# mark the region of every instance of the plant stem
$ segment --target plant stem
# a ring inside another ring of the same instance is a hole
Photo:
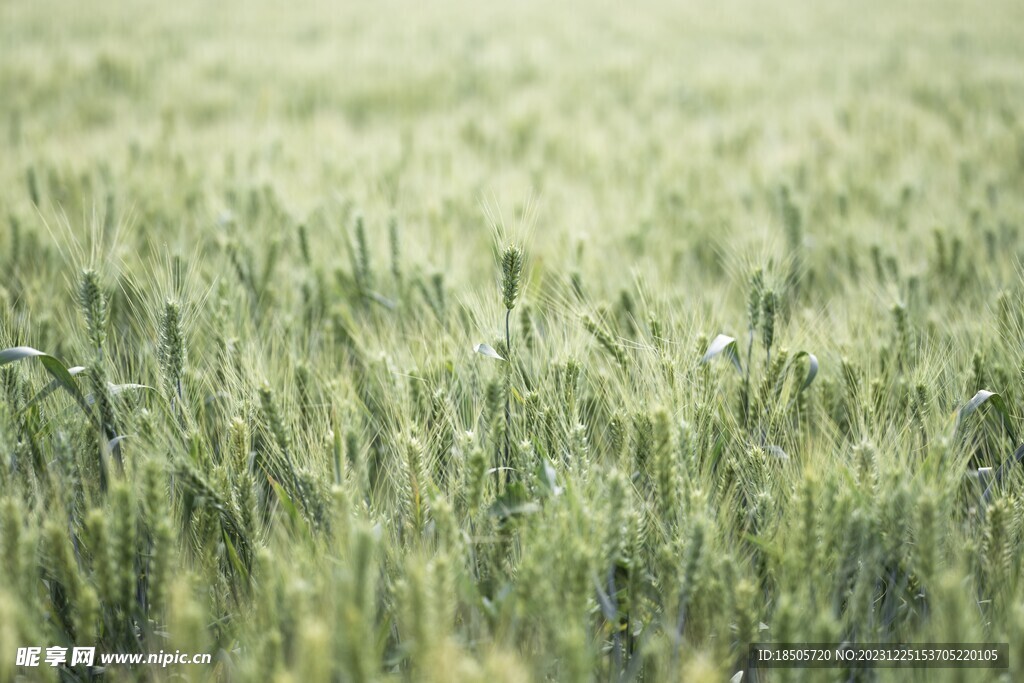
[[[743,413],[744,427],[749,426],[750,382],[750,377],[752,357],[752,349],[754,342],[755,329],[751,326],[749,337],[748,346],[747,361],[744,370],[744,396]]]
[[[509,366],[506,370],[507,374],[505,397],[505,432],[504,455],[502,464],[504,468],[510,467],[510,448],[511,414],[510,394],[511,380],[511,352],[510,319],[512,309],[508,308],[506,312],[505,329],[506,353]]]

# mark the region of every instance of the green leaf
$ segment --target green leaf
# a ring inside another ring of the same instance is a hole
[[[116,384],[108,383],[108,387],[111,395],[117,395],[126,391],[139,390],[144,390],[155,391],[155,388],[147,385],[134,383]]]
[[[38,357],[46,354],[30,347],[26,347],[22,346],[5,349],[0,352],[0,366],[1,366],[27,358]]]
[[[1010,458],[1003,462],[995,473],[994,479],[990,481],[985,489],[983,496],[985,502],[989,502],[993,488],[1001,483],[1007,469],[1024,461],[1024,443],[1016,449],[1016,450]]]
[[[368,299],[389,310],[394,310],[397,305],[394,301],[374,291],[369,291],[364,294]]]
[[[280,484],[272,476],[267,476],[268,480],[276,494],[281,504],[287,515],[297,529],[302,529],[308,534],[309,530],[292,499]]]
[[[26,359],[36,358],[59,385],[71,394],[88,417],[92,418],[92,413],[84,397],[79,390],[70,371],[61,361],[50,355],[30,347],[22,346],[7,349],[0,351],[0,366]]]
[[[603,588],[598,578],[596,576],[592,579],[595,588],[599,605],[604,616],[607,621],[612,622],[618,619],[618,611],[611,597]]]
[[[792,363],[803,357],[807,357],[809,364],[807,376],[800,388],[801,391],[805,390],[812,384],[818,373],[819,367],[819,362],[815,355],[805,351],[800,351],[793,356],[790,362]]]
[[[110,395],[115,396],[126,391],[133,390],[144,389],[156,392],[154,388],[146,385],[136,384],[124,384],[116,385],[108,382],[107,384]],[[95,401],[95,396],[91,393],[84,396],[88,405],[93,405]]]
[[[956,426],[956,430],[959,431],[960,426],[964,419],[978,410],[982,405],[987,403],[992,405],[1000,415],[1007,434],[1014,443],[1018,442],[1011,427],[1010,417],[1010,413],[1002,396],[998,393],[983,389],[978,391],[970,401],[960,409],[957,415]]]
[[[540,511],[540,506],[535,500],[531,500],[520,482],[509,485],[505,493],[496,499],[489,509],[490,514],[503,520],[513,517],[535,513]]]
[[[59,380],[54,379],[48,385],[38,392],[23,408],[23,412],[28,410],[33,406],[46,398],[51,394],[62,386]],[[69,375],[75,376],[87,369],[81,366],[77,366],[68,369]]]
[[[490,346],[484,343],[479,343],[474,348],[475,352],[490,358],[502,361],[507,360],[501,356]]]
[[[557,482],[557,475],[556,471],[550,462],[545,458],[541,458],[537,465],[535,473],[543,488],[547,495],[550,495],[555,497],[560,496],[563,492],[563,487],[559,486]]]
[[[249,574],[241,560],[226,530],[222,530],[222,535],[230,562],[236,573],[243,578],[247,584],[249,581]]]
[[[702,364],[708,362],[717,356],[722,354],[726,355],[738,371],[742,372],[742,369],[737,349],[736,339],[727,335],[719,334],[711,341],[707,350],[701,360]]]

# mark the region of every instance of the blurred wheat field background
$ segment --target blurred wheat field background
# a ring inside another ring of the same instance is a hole
[[[429,3],[116,2],[93,6],[46,0],[0,3],[0,476],[0,680],[431,681],[1015,681],[1024,669],[1024,386],[1024,240],[1024,5],[1015,2],[795,3]],[[1010,642],[1010,670],[747,670],[750,642]],[[17,649],[94,645],[99,652],[212,652],[212,665],[16,667]]]

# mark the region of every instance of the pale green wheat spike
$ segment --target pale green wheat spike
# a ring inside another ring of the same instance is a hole
[[[535,348],[535,338],[536,332],[534,327],[531,306],[525,304],[521,307],[520,314],[520,329],[522,338],[526,348],[531,351]]]
[[[264,382],[259,391],[261,406],[269,430],[277,445],[284,455],[290,461],[290,434],[277,406],[272,389],[268,383]]]
[[[698,593],[702,582],[701,569],[707,530],[705,522],[700,518],[695,518],[692,523],[689,535],[686,540],[680,577],[676,631],[673,635],[675,642],[675,649],[678,649],[679,642],[682,638],[692,597]]]
[[[870,246],[870,255],[876,279],[881,283],[885,281],[885,273],[882,256],[881,247],[877,243]]]
[[[348,472],[349,468],[345,457],[343,435],[339,429],[333,428],[327,431],[326,437],[329,442],[331,456],[331,465],[333,485],[333,489],[341,489],[343,482],[348,482]]]
[[[662,324],[656,313],[651,311],[648,317],[648,326],[652,340],[657,349],[663,349],[665,344],[664,331]]]
[[[900,274],[899,263],[897,259],[894,255],[890,254],[885,258],[885,265],[890,277],[891,281],[895,282],[899,280]]]
[[[91,269],[85,269],[82,273],[79,289],[79,301],[86,323],[88,337],[94,350],[101,354],[106,338],[106,328],[108,316],[108,310],[106,298],[100,285],[98,272]]]
[[[937,558],[942,555],[939,545],[939,537],[937,527],[938,511],[935,492],[925,491],[919,497],[917,503],[917,531],[915,545],[917,564],[917,571],[926,583],[935,577],[937,566]]]
[[[295,368],[295,375],[296,391],[298,396],[299,408],[302,424],[308,427],[310,423],[316,400],[312,372],[308,363],[304,361],[300,361]]]
[[[932,230],[932,236],[935,240],[935,268],[939,275],[945,275],[949,269],[949,258],[946,246],[945,230],[937,227]]]
[[[910,528],[906,514],[909,504],[909,492],[905,482],[891,476],[885,478],[886,485],[881,502],[881,523],[890,530],[884,537],[882,548],[887,557],[887,561],[900,562],[910,546],[906,543]]]
[[[402,282],[401,253],[401,238],[397,218],[392,216],[389,221],[389,242],[391,258],[391,274],[396,285],[401,286]]]
[[[793,200],[789,190],[787,186],[783,185],[780,192],[782,213],[788,244],[791,250],[796,250],[802,244],[802,217],[800,209]]]
[[[779,397],[778,393],[782,388],[783,375],[789,356],[788,350],[783,347],[771,359],[762,377],[757,398],[760,408],[770,413]]]
[[[229,376],[231,355],[235,340],[229,339],[229,324],[230,306],[226,298],[220,298],[215,306],[213,314],[213,346],[215,350],[216,366],[215,372],[218,385],[225,386]]]
[[[571,429],[568,436],[569,438],[570,452],[572,456],[570,463],[579,473],[584,474],[589,468],[590,462],[589,453],[590,449],[586,427],[581,423],[577,422]]]
[[[460,450],[466,459],[464,474],[465,483],[463,488],[468,512],[471,514],[480,508],[483,500],[488,478],[488,460],[484,450],[477,441],[472,433],[466,432],[460,438]]]
[[[45,524],[43,530],[43,541],[52,581],[56,581],[64,590],[66,599],[73,605],[77,601],[81,586],[80,575],[72,553],[67,531],[64,525],[54,520],[48,520]]]
[[[45,558],[43,575],[49,586],[51,596],[55,596],[60,592],[69,605],[77,606],[82,590],[82,579],[71,550],[71,544],[66,526],[53,519],[48,519],[43,527],[42,550]],[[67,613],[66,608],[55,599],[51,599],[53,614],[54,626],[61,631],[74,628],[74,615]]]
[[[514,308],[520,293],[524,256],[522,248],[513,244],[506,247],[502,254],[502,291],[505,308],[510,311]]]
[[[317,681],[331,681],[331,672],[333,665],[330,655],[331,651],[332,630],[324,620],[314,615],[310,615],[301,621],[298,625],[293,647],[298,664],[295,670],[299,680],[312,682]]]
[[[816,480],[809,473],[801,482],[797,491],[798,523],[799,530],[797,536],[800,546],[799,558],[801,563],[797,566],[801,576],[808,578],[808,587],[812,587],[810,579],[815,578],[815,571],[818,547],[817,506],[818,485]]]
[[[420,538],[426,526],[428,511],[427,488],[429,484],[424,460],[423,447],[420,441],[414,437],[409,437],[405,443],[406,468],[407,480],[402,490],[405,505],[406,523],[413,534],[413,538]]]
[[[1005,290],[1001,290],[997,295],[996,304],[997,317],[1000,329],[1004,334],[1009,334],[1013,331],[1016,320],[1015,307],[1014,299],[1009,291]]]
[[[172,560],[176,555],[173,527],[170,523],[170,512],[167,506],[168,493],[166,477],[161,466],[154,460],[148,460],[143,470],[143,511],[148,537],[149,552],[141,559],[146,582],[146,603],[150,617],[160,614],[166,605],[166,598],[173,569]]]
[[[99,624],[101,612],[101,606],[96,590],[88,584],[83,584],[80,588],[74,611],[74,621],[75,635],[78,642],[96,642],[99,636]]]
[[[431,437],[428,442],[434,465],[434,470],[437,474],[436,480],[447,492],[449,483],[458,474],[451,471],[456,464],[451,457],[451,453],[454,442],[454,429],[452,423],[451,407],[448,395],[444,388],[438,388],[430,398],[430,412],[429,423],[431,427]]]
[[[491,380],[487,385],[484,392],[485,398],[484,407],[485,405],[485,422],[489,424],[495,422],[502,413],[503,397],[503,385],[495,380]]]
[[[853,449],[853,459],[857,469],[858,478],[862,486],[873,487],[877,467],[875,447],[869,442],[863,441]]]
[[[775,337],[775,325],[776,307],[777,301],[775,292],[770,289],[764,291],[761,303],[761,314],[763,318],[762,329],[762,341],[766,352],[770,359],[771,350]]]
[[[1014,534],[1011,527],[1012,521],[1012,511],[1007,498],[1003,497],[997,499],[990,503],[986,512],[986,521],[982,546],[984,567],[990,578],[990,583],[993,590],[1010,576],[1012,568],[1017,545],[1014,541]]]
[[[368,245],[363,217],[361,215],[356,218],[355,230],[357,253],[357,281],[363,293],[369,292],[372,288],[372,272]]]
[[[20,223],[17,217],[13,212],[8,215],[10,231],[10,250],[8,259],[12,271],[20,262],[22,244]]]
[[[101,359],[97,358],[97,362],[93,366],[88,374],[89,383],[93,393],[98,412],[103,433],[108,441],[113,440],[118,434],[110,386],[106,378],[106,368]],[[119,467],[122,465],[119,445],[115,444],[112,449]],[[98,444],[102,450],[100,457],[105,464],[106,452],[106,444]],[[105,486],[106,478],[104,463],[104,472],[101,476],[101,485]]]
[[[354,429],[350,428],[346,430],[344,437],[345,451],[347,461],[355,477],[356,491],[361,494],[369,490],[369,468],[360,448],[360,441],[359,436]]]
[[[161,319],[159,357],[161,367],[168,392],[180,400],[182,399],[182,380],[184,368],[186,361],[186,350],[180,305],[176,301],[166,300]]]
[[[923,382],[917,382],[914,387],[914,413],[922,432],[925,428],[925,424],[928,414],[928,409],[930,404],[927,384]]]
[[[30,201],[35,206],[39,206],[41,199],[37,174],[34,166],[29,166],[26,171],[26,182]]]
[[[111,490],[111,509],[112,523],[110,536],[114,571],[112,586],[114,602],[127,612],[135,600],[137,571],[136,564],[137,553],[136,534],[136,518],[131,490],[126,484],[118,483]]]
[[[643,411],[636,411],[633,416],[633,426],[634,440],[633,444],[634,458],[634,467],[639,473],[644,473],[649,465],[654,443],[654,428],[650,413]]]
[[[892,306],[891,311],[893,318],[895,330],[895,342],[897,349],[897,368],[902,370],[909,361],[910,358],[912,342],[907,308],[902,304],[898,303]]]
[[[258,540],[258,501],[254,482],[252,477],[247,471],[237,472],[234,478],[231,492],[238,514],[239,534],[245,538]]]
[[[608,553],[612,562],[617,562],[622,558],[626,538],[624,533],[628,522],[628,491],[624,475],[618,468],[610,470],[607,487],[608,525],[606,540]]]
[[[85,522],[86,537],[92,560],[92,567],[94,579],[101,602],[107,604],[113,604],[115,600],[115,585],[107,518],[103,511],[99,509],[93,509],[88,512]]]
[[[444,272],[438,271],[431,274],[430,278],[433,297],[436,307],[435,309],[440,320],[444,321],[447,302],[446,301],[446,295],[444,283]]]
[[[618,308],[621,314],[620,318],[631,334],[635,333],[635,323],[636,315],[634,302],[628,290],[622,289],[620,293]]]
[[[249,426],[241,417],[235,416],[229,425],[228,438],[231,463],[235,472],[249,472],[249,459],[251,450]]]
[[[309,240],[308,230],[305,223],[300,223],[297,230],[300,252],[303,262],[308,267],[312,267],[312,261]]]
[[[403,647],[410,655],[410,663],[415,679],[423,675],[423,659],[431,644],[431,637],[435,627],[430,609],[432,601],[428,599],[427,577],[425,575],[428,565],[410,561],[406,563],[404,579],[400,580],[398,587],[402,616],[404,638],[402,640]],[[419,676],[415,675],[419,671]]]
[[[764,294],[764,278],[763,269],[759,267],[754,270],[750,279],[747,309],[750,329],[752,334],[757,330],[760,318],[762,298]]]
[[[428,506],[435,529],[435,538],[439,548],[448,551],[458,551],[460,547],[460,528],[452,504],[447,496],[435,487],[430,487],[428,491]],[[444,562],[444,554],[439,554],[436,559],[439,564]]]
[[[654,463],[656,478],[656,484],[661,517],[667,525],[672,526],[676,520],[678,508],[678,495],[679,485],[676,459],[677,453],[672,440],[672,430],[671,423],[667,410],[659,409],[654,412],[653,428],[654,448]]]
[[[951,255],[949,269],[951,275],[958,275],[961,255],[964,251],[963,246],[963,241],[960,236],[957,235],[953,237],[950,251]]]
[[[841,373],[848,396],[847,400],[852,403],[856,401],[860,390],[861,372],[859,366],[852,360],[849,357],[843,356],[840,361]]]
[[[563,383],[563,397],[566,407],[566,416],[570,419],[574,419],[577,400],[578,389],[581,372],[581,367],[579,363],[576,359],[571,358],[566,361],[562,375]]]
[[[339,657],[343,670],[350,672],[352,681],[373,681],[380,666],[372,649],[364,646],[375,639],[376,570],[377,566],[375,559],[378,543],[371,531],[365,525],[355,525],[349,545],[345,550],[351,559],[350,568],[342,577],[343,597],[338,604],[337,623],[346,637],[341,639]]]
[[[626,355],[622,348],[616,342],[612,335],[592,317],[588,314],[584,314],[583,319],[584,327],[592,334],[599,344],[616,362],[624,370],[627,366],[627,360]]]
[[[977,391],[985,388],[987,381],[985,370],[985,361],[984,356],[980,350],[975,350],[971,363],[972,370],[970,391]]]
[[[616,411],[610,418],[608,426],[608,435],[610,450],[616,463],[621,462],[626,450],[627,440],[628,440],[627,429],[625,425],[625,419],[621,411]]]
[[[754,642],[758,634],[757,627],[759,622],[757,610],[760,605],[761,595],[756,585],[750,580],[746,578],[739,578],[734,586],[730,586],[733,595],[731,620],[736,629],[733,638],[736,643],[736,649],[732,651],[745,659],[750,643]]]

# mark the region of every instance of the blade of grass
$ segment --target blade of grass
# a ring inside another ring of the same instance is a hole
[[[725,354],[740,373],[742,369],[737,349],[736,339],[727,335],[719,334],[710,343],[707,350],[701,360],[701,363],[707,363],[718,355]]]
[[[474,351],[489,358],[504,361],[506,360],[490,346],[484,343],[479,343],[474,347]]]
[[[801,391],[807,389],[813,382],[819,370],[819,362],[815,355],[805,351],[800,351],[791,358],[790,363],[794,363],[801,358],[806,357],[809,363],[808,372],[804,381],[800,388]]]
[[[23,412],[28,410],[32,407],[46,398],[62,386],[60,380],[54,379],[45,387],[36,394],[23,408]],[[68,369],[69,375],[75,376],[87,369],[79,365]]]
[[[1010,413],[1002,396],[998,393],[983,389],[977,392],[972,399],[959,410],[957,416],[955,431],[958,432],[961,424],[965,418],[977,411],[983,405],[987,403],[992,405],[997,411],[1002,419],[1003,426],[1012,442],[1018,443],[1010,422]]]
[[[37,358],[45,369],[54,379],[63,388],[73,397],[88,417],[92,418],[92,413],[84,397],[75,383],[72,375],[67,367],[55,357],[31,347],[23,346],[0,350],[0,366],[27,359]]]

